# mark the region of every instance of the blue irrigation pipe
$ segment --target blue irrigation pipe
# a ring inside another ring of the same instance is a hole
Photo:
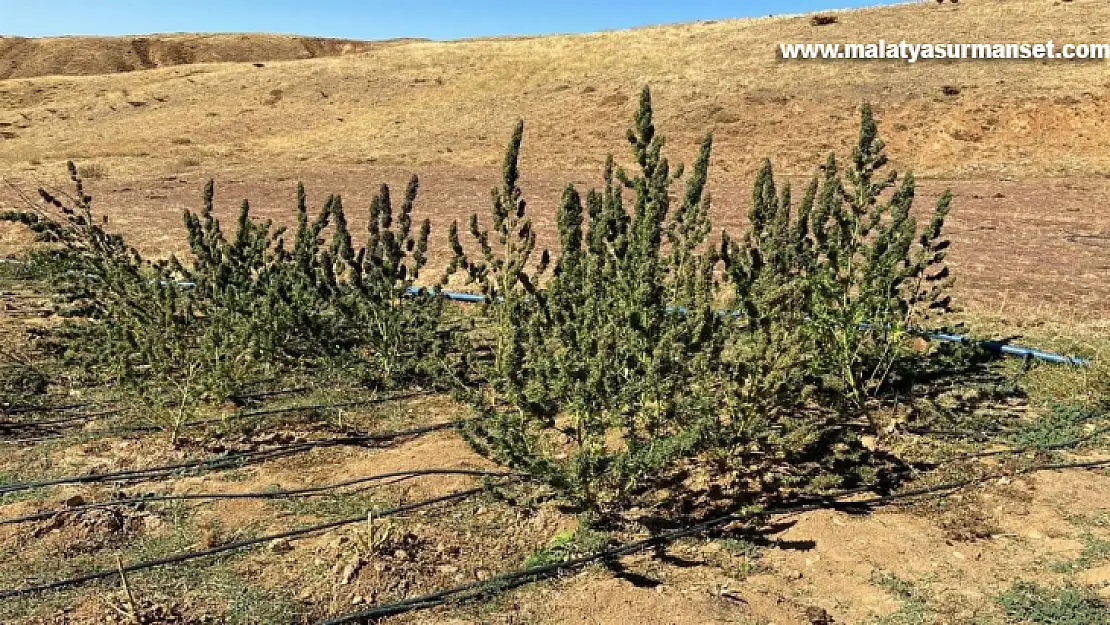
[[[1063,364],[1080,367],[1084,367],[1090,364],[1089,360],[1028,347],[1010,344],[1002,341],[984,340],[976,340],[963,336],[949,333],[936,332],[924,334],[925,338],[946,342],[972,344],[980,348],[999,354],[1048,362],[1056,364]]]
[[[1028,347],[1010,344],[1002,341],[986,340],[978,340],[956,334],[941,332],[925,332],[920,335],[929,340],[972,345],[996,354],[1036,360],[1057,364],[1063,364],[1081,367],[1090,365],[1089,360]],[[423,289],[411,286],[406,293],[410,295],[417,295],[423,292],[441,296],[447,299],[464,303],[483,303],[485,299],[484,295],[433,289]],[[741,314],[733,311],[733,315]]]
[[[1050,363],[1084,367],[1090,364],[1089,360],[1030,347],[992,340],[979,340],[956,334],[941,332],[925,332],[920,335],[929,340],[972,345],[995,354],[1016,357],[1028,360],[1037,360]],[[430,294],[440,296],[452,301],[469,304],[484,303],[485,295],[444,290],[435,288],[407,287],[406,295]],[[185,288],[195,288],[195,282],[180,281],[173,284]],[[22,264],[22,261],[10,259],[0,259],[2,263]],[[168,282],[160,281],[161,286],[168,286]],[[735,312],[731,313],[737,316],[741,313]]]

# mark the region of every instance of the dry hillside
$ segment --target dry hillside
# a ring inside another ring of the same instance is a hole
[[[778,42],[866,42],[876,40],[923,42],[1110,42],[1110,4],[1102,0],[965,0],[957,5],[931,2],[842,12],[836,24],[814,27],[809,16],[694,23],[582,35],[444,42],[414,41],[374,46],[341,56],[264,63],[201,63],[206,60],[239,58],[230,51],[245,40],[254,60],[274,46],[267,58],[304,56],[302,39],[209,39],[210,53],[196,55],[194,64],[95,76],[16,78],[0,81],[0,173],[21,189],[62,181],[66,158],[87,166],[99,204],[148,251],[181,248],[180,209],[195,206],[204,178],[216,178],[225,211],[249,196],[262,215],[290,220],[293,181],[305,180],[312,199],[340,190],[359,207],[380,180],[401,184],[413,170],[422,176],[422,209],[433,216],[439,243],[449,220],[483,210],[511,125],[520,117],[527,123],[522,165],[542,232],[551,230],[550,208],[565,181],[595,183],[606,153],[626,154],[622,140],[641,85],[653,86],[658,119],[678,157],[689,159],[702,133],[715,132],[713,184],[716,224],[736,228],[742,220],[752,173],[762,157],[773,156],[781,174],[808,175],[830,149],[845,154],[856,131],[857,106],[866,99],[874,104],[895,165],[917,170],[925,203],[947,185],[956,190],[953,257],[966,300],[1005,307],[1012,303],[1103,311],[1110,295],[1105,276],[1110,213],[1110,74],[1107,62],[935,61],[912,65],[896,61],[789,62],[778,59]],[[88,46],[82,57],[110,59],[133,40],[72,40],[64,44]],[[3,190],[0,205],[17,202],[9,190]],[[1031,291],[1044,291],[1045,300],[1029,301]],[[58,40],[28,43],[48,48]]]
[[[258,62],[303,59],[336,56],[360,52],[396,42],[367,42],[310,37],[250,34],[167,34],[163,35],[115,37],[57,37],[37,39],[0,36],[0,79],[33,77],[53,75],[98,75],[198,63],[231,62]]]
[[[664,127],[682,147],[707,130],[716,130],[721,167],[750,171],[759,157],[770,155],[798,170],[806,170],[827,150],[840,147],[851,134],[855,108],[865,98],[876,103],[898,159],[927,174],[972,176],[996,174],[1044,175],[1110,173],[1110,130],[1106,123],[1110,77],[1106,62],[921,62],[916,65],[888,61],[788,62],[777,59],[777,43],[795,41],[865,42],[874,40],[1023,42],[1110,41],[1110,5],[1100,0],[968,0],[958,5],[918,4],[842,13],[838,24],[814,28],[807,17],[722,21],[573,36],[453,42],[414,42],[370,48],[362,53],[253,67],[250,63],[207,65],[204,61],[307,57],[303,40],[254,38],[194,39],[196,65],[93,77],[53,77],[5,81],[0,87],[0,123],[7,124],[2,160],[8,166],[73,158],[118,160],[129,169],[165,168],[186,155],[232,163],[265,159],[357,163],[484,165],[495,163],[513,121],[521,116],[530,123],[528,138],[531,157],[561,169],[599,160],[620,141],[634,92],[646,82],[655,86]],[[110,71],[134,44],[130,39],[28,41],[43,49],[42,58],[104,59],[82,73]],[[172,57],[175,37],[151,39],[151,57],[161,44]],[[957,87],[959,95],[944,95],[944,87]],[[176,142],[190,139],[188,150]]]

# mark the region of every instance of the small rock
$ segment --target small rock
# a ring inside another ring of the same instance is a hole
[[[381,561],[373,563],[373,567],[375,571],[380,573],[385,571],[387,567],[385,563]]]
[[[405,561],[409,560],[409,555],[406,551],[402,549],[398,549],[393,553],[393,557],[398,560]]]
[[[799,580],[803,579],[804,575],[802,571],[797,569],[793,569],[786,572],[783,576],[788,580]]]
[[[477,580],[484,581],[490,578],[490,572],[484,569],[479,569],[476,573]]]
[[[145,531],[152,532],[156,532],[165,527],[166,523],[162,518],[154,515],[150,515],[142,517],[142,524]]]
[[[700,552],[704,554],[710,554],[719,552],[721,550],[721,546],[717,541],[709,542],[700,548]]]
[[[72,508],[80,506],[85,505],[86,501],[81,495],[75,495],[63,501],[66,507]]]
[[[815,606],[806,607],[805,616],[808,622],[812,625],[833,625],[834,621],[825,609]]]
[[[452,565],[442,565],[437,568],[438,572],[445,574],[454,574],[459,572],[459,567]]]
[[[276,554],[282,554],[287,553],[293,550],[291,543],[286,539],[277,539],[269,542],[269,552]]]
[[[362,559],[356,556],[343,570],[340,576],[340,585],[346,585],[351,583],[364,563]]]
[[[351,599],[352,606],[353,605],[359,605],[363,603],[364,602],[364,598],[360,596],[356,596]]]

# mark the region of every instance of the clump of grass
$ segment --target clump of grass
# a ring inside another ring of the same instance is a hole
[[[1018,580],[1010,588],[998,597],[997,601],[1014,622],[1029,623],[1035,625],[1110,625],[1110,606],[1086,590],[1074,587],[1054,588],[1043,587],[1037,584]]]
[[[98,180],[103,178],[106,174],[105,170],[101,165],[93,163],[81,165],[77,168],[77,172],[82,179],[87,180]]]
[[[380,493],[373,496],[366,494],[344,494],[340,493],[323,497],[296,498],[276,500],[270,504],[287,514],[298,516],[307,516],[322,519],[336,519],[353,517],[365,514],[369,511],[396,505],[397,501],[393,498],[383,497]]]
[[[1053,571],[1061,573],[1069,573],[1088,569],[1098,565],[1110,559],[1110,541],[1089,533],[1085,533],[1079,537],[1084,546],[1077,558],[1071,560],[1057,563],[1051,567]]]
[[[722,548],[739,561],[734,567],[729,567],[731,574],[742,579],[750,575],[768,570],[767,566],[760,561],[766,549],[753,542],[740,538],[725,538],[718,541]]]
[[[1087,426],[1104,420],[1104,415],[1098,408],[1087,405],[1072,403],[1053,403],[1045,414],[1036,419],[1020,424],[1006,436],[1007,442],[1020,447],[1034,447],[1044,449],[1056,449],[1077,447],[1088,442],[1087,438],[1091,433]]]
[[[557,533],[545,546],[535,550],[525,559],[523,566],[527,568],[552,564],[564,561],[580,555],[596,551],[602,548],[607,540],[605,534],[580,526],[574,530],[567,530]]]
[[[1081,527],[1110,527],[1110,512],[1099,512],[1087,514],[1078,514],[1068,517],[1068,521],[1074,525]]]
[[[935,612],[929,605],[929,593],[912,582],[904,579],[892,573],[877,570],[872,573],[871,583],[885,590],[902,604],[895,613],[876,618],[871,621],[874,625],[927,625],[935,622]]]
[[[1110,408],[1110,340],[1097,335],[1096,330],[1094,337],[1087,336],[1081,341],[1063,341],[1057,346],[1051,342],[1047,343],[1061,353],[1074,354],[1088,359],[1090,365],[1082,367],[1041,366],[1034,369],[1026,378],[1023,385],[1032,399],[1044,402],[1072,402],[1104,408]]]

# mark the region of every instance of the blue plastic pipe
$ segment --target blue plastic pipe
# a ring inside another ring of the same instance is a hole
[[[975,340],[959,335],[947,333],[927,333],[923,335],[927,339],[947,342],[973,344],[978,347],[999,354],[1029,359],[1033,359],[1058,364],[1065,364],[1075,366],[1089,366],[1089,360],[1079,358],[1007,343],[1001,341],[983,340]]]
[[[930,340],[973,345],[996,354],[1080,367],[1090,365],[1089,360],[1028,347],[990,340],[978,340],[955,334],[939,332],[922,333],[921,337]],[[406,289],[406,295],[418,295],[422,293],[440,296],[452,301],[469,304],[483,303],[485,299],[484,295],[429,288],[410,287]],[[175,282],[176,286],[187,288],[196,287],[194,282]],[[22,261],[11,259],[0,259],[0,263],[15,264],[23,264]],[[162,286],[168,285],[167,281],[159,281]],[[731,314],[738,316],[738,311]],[[682,313],[682,309],[675,309]]]
[[[996,354],[1036,360],[1057,364],[1064,364],[1074,366],[1087,366],[1091,363],[1087,360],[1072,356],[1063,355],[1034,348],[1011,344],[1000,341],[986,340],[977,340],[961,335],[939,332],[922,333],[923,338],[936,341],[974,345]],[[464,303],[483,303],[485,299],[484,295],[431,289],[421,289],[411,286],[406,292],[411,295],[415,295],[424,292],[441,296],[447,299]],[[733,315],[741,314],[733,311]],[[682,309],[675,309],[682,313]]]

